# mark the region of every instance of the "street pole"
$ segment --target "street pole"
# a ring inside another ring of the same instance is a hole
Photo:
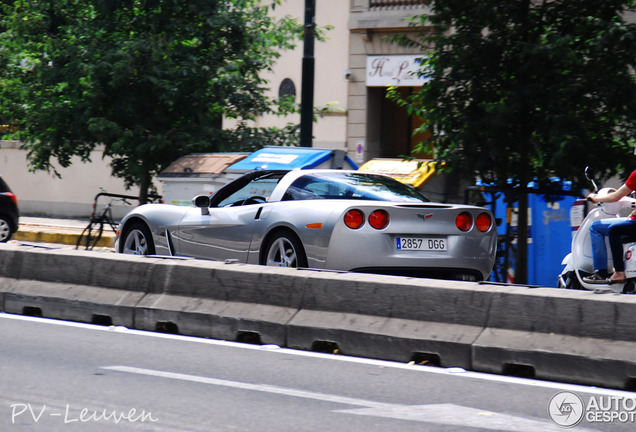
[[[314,72],[315,65],[314,54],[315,24],[315,0],[305,0],[304,48],[304,53],[302,62],[301,105],[300,140],[300,146],[305,147],[312,147],[313,127]]]

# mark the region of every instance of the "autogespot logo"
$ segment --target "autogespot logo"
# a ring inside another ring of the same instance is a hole
[[[551,398],[548,408],[548,411],[551,418],[557,425],[568,428],[576,426],[582,421],[584,414],[584,405],[582,399],[576,394],[569,392],[560,392]]]

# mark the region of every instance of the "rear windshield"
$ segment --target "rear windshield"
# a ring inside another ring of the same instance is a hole
[[[0,193],[11,192],[11,190],[4,180],[0,176]]]
[[[283,200],[339,199],[352,199],[419,203],[430,201],[416,190],[389,177],[378,175],[363,173],[329,172],[306,175],[295,180],[285,193]]]

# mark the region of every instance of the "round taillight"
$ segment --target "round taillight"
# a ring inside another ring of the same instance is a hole
[[[484,232],[488,231],[490,228],[492,223],[492,219],[488,213],[482,213],[476,218],[475,223],[475,225],[479,231]]]
[[[344,216],[344,222],[346,226],[352,229],[357,229],[361,227],[364,223],[364,215],[361,211],[356,209],[352,209],[347,212]]]
[[[387,227],[389,223],[389,216],[387,212],[383,210],[374,210],[369,216],[368,220],[370,225],[374,228],[379,230],[383,229]]]
[[[456,227],[462,231],[467,231],[471,229],[472,225],[472,217],[470,213],[466,212],[461,212],[456,218]]]

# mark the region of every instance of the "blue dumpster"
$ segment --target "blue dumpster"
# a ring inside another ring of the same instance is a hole
[[[257,169],[278,170],[303,169],[323,168],[334,169],[348,169],[357,170],[358,166],[349,158],[343,150],[324,149],[305,147],[266,147],[251,154],[246,158],[230,166],[225,171],[229,173],[236,172],[245,172]]]
[[[571,190],[570,182],[559,182],[560,190],[548,196],[542,193],[532,193],[536,190],[534,182],[529,184],[530,191],[528,198],[528,284],[551,287],[556,287],[557,278],[562,269],[561,261],[571,251],[572,231],[570,215],[570,210],[577,200],[578,194]],[[502,191],[495,196],[494,209],[495,217],[499,223],[497,229],[499,237],[499,242],[497,263],[490,280],[493,281],[515,283],[515,260],[517,245],[518,203],[512,203],[510,210],[505,201],[505,196]],[[510,243],[505,242],[507,235]]]

